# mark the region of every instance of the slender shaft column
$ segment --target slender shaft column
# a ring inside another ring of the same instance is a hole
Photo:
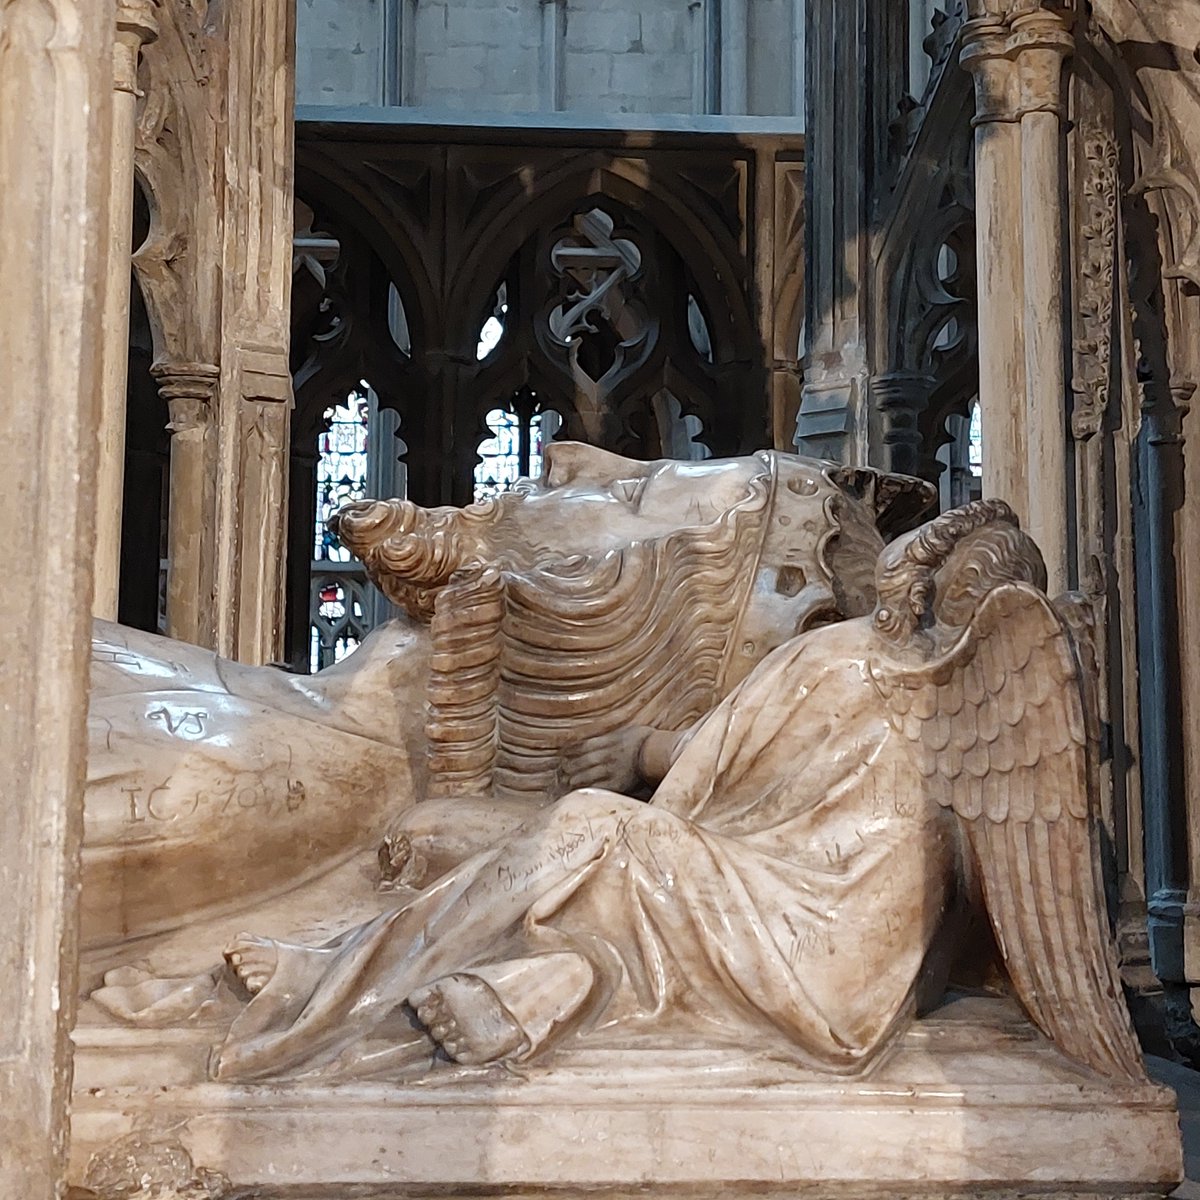
[[[993,12],[967,24],[962,63],[974,75],[976,87],[976,191],[980,389],[985,493],[1009,500],[1044,552],[1052,594],[1069,586],[1067,487],[1067,333],[1064,310],[1062,66],[1074,43],[1063,15],[1039,9],[1007,20]]]
[[[169,405],[171,435],[168,516],[167,631],[169,636],[200,645],[212,644],[214,619],[213,590],[215,519],[215,400],[220,374],[219,368],[210,364],[162,364],[153,368],[162,395]]]
[[[721,112],[725,114],[744,114],[748,112],[749,21],[748,0],[719,0],[721,7],[720,42]]]
[[[1023,417],[1025,364],[1023,346],[1024,284],[1020,190],[1021,154],[1019,126],[1015,122],[1016,67],[1008,56],[1008,29],[1002,24],[979,22],[968,26],[962,64],[974,74],[976,94],[975,146],[979,356],[979,398],[983,444],[983,494],[1007,499],[1026,519],[1026,452]]]
[[[151,0],[118,0],[116,7],[116,36],[113,49],[112,147],[109,210],[109,254],[104,306],[104,370],[101,391],[100,441],[97,470],[97,510],[95,552],[94,614],[111,621],[117,618],[123,496],[132,222],[138,63],[142,46],[155,38],[157,31]]]
[[[563,58],[562,47],[565,13],[564,0],[541,0],[541,19],[542,29],[539,50],[539,92],[542,109],[553,112],[561,111],[563,107]]]
[[[1068,416],[1070,405],[1066,367],[1069,344],[1064,301],[1065,254],[1062,215],[1065,175],[1062,100],[1062,66],[1074,43],[1059,16],[1039,11],[1016,19],[1013,24],[1020,99],[1021,181],[1023,240],[1026,423],[1028,497],[1026,511],[1028,531],[1041,547],[1047,566],[1051,596],[1071,585],[1068,568]]]
[[[866,463],[870,451],[869,390],[872,372],[885,372],[892,364],[875,361],[872,345],[878,305],[874,303],[872,275],[879,201],[886,192],[889,171],[886,129],[904,92],[907,34],[895,0],[809,0],[805,8],[806,104],[806,232],[804,380],[794,441],[801,453],[848,462]]]
[[[0,274],[15,293],[0,322],[0,443],[8,448],[3,475],[10,502],[5,513],[6,585],[0,596],[0,877],[4,919],[0,955],[0,1197],[49,1200],[63,1193],[77,959],[75,948],[88,678],[96,447],[106,251],[113,25],[112,7],[85,0],[5,0],[0,6]]]

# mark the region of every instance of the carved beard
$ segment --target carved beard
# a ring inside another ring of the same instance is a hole
[[[468,568],[438,594],[432,628],[434,646],[427,727],[432,795],[492,795],[553,798],[558,792],[559,752],[568,744],[631,725],[649,725],[666,730],[685,729],[720,702],[730,641],[754,577],[769,487],[766,475],[751,483],[748,498],[712,526],[682,530],[593,556],[579,555],[532,567],[501,569],[493,565]]]

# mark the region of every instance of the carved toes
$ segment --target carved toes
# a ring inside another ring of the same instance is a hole
[[[254,995],[264,988],[273,974],[276,962],[276,948],[271,941],[248,934],[241,934],[224,950],[224,958],[248,992]]]
[[[435,1042],[439,1044],[450,1058],[463,1061],[462,1055],[471,1053],[471,1044],[460,1029],[453,1013],[439,989],[433,988],[420,998],[416,1011],[418,1019]]]

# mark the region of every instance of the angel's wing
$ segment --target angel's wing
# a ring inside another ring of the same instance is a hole
[[[872,674],[889,705],[893,725],[912,743],[921,772],[936,800],[959,815],[980,873],[987,910],[1017,996],[1040,1029],[1068,1055],[1106,1075],[1145,1079],[1144,1068],[1123,999],[1112,937],[1107,920],[1090,797],[1088,729],[1076,649],[1068,629],[1043,594],[1027,584],[1013,583],[994,588],[980,604],[969,628],[944,656],[912,669],[876,662]]]

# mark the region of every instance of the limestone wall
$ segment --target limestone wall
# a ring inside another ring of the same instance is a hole
[[[566,0],[298,0],[297,88],[299,104],[357,105],[398,104],[465,111],[511,113],[548,111],[680,114],[718,112],[789,116],[798,111],[803,55],[802,0]]]
[[[384,99],[384,54],[386,17],[386,0],[297,0],[296,10],[297,24],[297,98],[300,103],[339,105],[381,104]]]

